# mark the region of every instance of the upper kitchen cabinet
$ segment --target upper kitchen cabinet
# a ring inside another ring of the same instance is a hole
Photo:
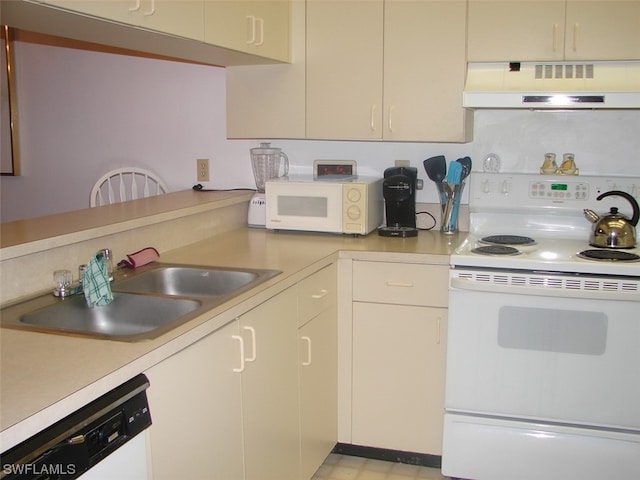
[[[306,94],[307,98],[306,127],[307,138],[330,139],[461,142],[470,140],[472,117],[462,108],[461,101],[465,71],[465,37],[466,1],[423,1],[384,0],[363,2],[307,0]]]
[[[383,0],[372,0],[368,2],[307,0],[307,43],[306,58],[307,66],[306,95],[307,101],[306,124],[307,137],[321,139],[382,139],[383,45],[384,6]]]
[[[205,42],[248,53],[288,63],[290,55],[290,0],[251,1],[247,0],[221,1],[217,0],[204,0],[205,35]]]
[[[628,0],[616,1],[538,1],[504,0],[500,1],[468,0],[468,61],[520,61],[605,60],[640,59],[640,2]]]
[[[466,48],[466,1],[421,1],[385,0],[384,50],[384,84],[383,139],[403,141],[412,140],[451,142],[471,141],[473,114],[460,105],[466,70],[465,54]]]
[[[293,2],[291,7],[292,35],[291,65],[245,66],[227,68],[227,137],[232,138],[285,138],[463,142],[471,139],[473,115],[461,107],[465,70],[465,49],[466,1],[400,0],[340,1],[308,0]]]
[[[264,53],[249,53],[231,48],[221,44],[209,43],[205,40],[205,0],[13,0],[0,2],[0,13],[3,23],[18,29],[106,46],[217,66],[274,64],[282,61],[266,57]],[[256,39],[263,38],[266,45],[272,23],[271,17],[264,16],[256,19]],[[208,4],[229,3],[245,4],[249,2],[218,2],[208,1]],[[264,32],[257,28],[264,23]],[[274,1],[267,5],[281,4]]]
[[[640,59],[640,1],[628,1],[617,1],[567,2],[566,32],[565,41],[565,60],[629,60]]]
[[[204,39],[204,0],[84,0],[45,0],[44,3],[69,10],[101,18],[178,36],[201,41]]]
[[[226,77],[227,138],[286,138],[305,139],[305,133],[305,8],[305,2],[295,0],[291,5],[291,63],[259,66],[240,66],[225,68]]]

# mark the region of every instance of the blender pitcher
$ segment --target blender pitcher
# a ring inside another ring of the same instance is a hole
[[[265,184],[267,180],[274,179],[288,175],[289,163],[287,155],[282,152],[280,148],[271,148],[269,143],[264,143],[260,143],[260,147],[250,149],[251,155],[252,166],[256,184],[258,191],[262,193],[265,191]]]

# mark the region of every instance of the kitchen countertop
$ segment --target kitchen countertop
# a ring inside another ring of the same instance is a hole
[[[417,237],[405,239],[381,237],[374,233],[362,238],[325,234],[271,232],[261,229],[240,228],[191,245],[163,253],[160,261],[190,264],[277,269],[281,274],[154,340],[132,343],[21,331],[2,328],[0,338],[1,387],[0,392],[0,451],[4,451],[139,373],[144,371],[224,325],[239,315],[299,281],[314,271],[340,257],[357,259],[419,263],[448,264],[449,257],[458,242],[457,236],[445,236],[438,232],[422,231]]]

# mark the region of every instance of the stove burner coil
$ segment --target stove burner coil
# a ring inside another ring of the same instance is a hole
[[[492,244],[503,245],[533,245],[536,243],[535,240],[529,237],[516,235],[491,235],[493,236],[482,237],[481,242]]]
[[[488,246],[483,246],[472,249],[472,253],[484,255],[495,255],[499,256],[508,255],[517,255],[521,253],[518,249],[509,246],[499,245],[486,245]]]
[[[633,262],[640,261],[640,256],[632,253],[616,250],[592,249],[588,250],[582,251],[577,254],[578,257],[589,260],[604,261],[614,262],[618,261],[625,262]]]

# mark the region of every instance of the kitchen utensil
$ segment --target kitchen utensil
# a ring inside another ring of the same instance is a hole
[[[447,169],[445,156],[441,155],[431,157],[423,161],[424,168],[428,176],[436,185],[439,195],[441,204],[443,209],[446,202],[446,194],[443,187],[443,182],[446,176]]]
[[[462,166],[462,172],[461,181],[464,181],[468,176],[471,172],[472,168],[472,161],[470,157],[466,156],[462,158],[457,160]]]
[[[463,182],[456,184],[446,182],[442,184],[445,195],[445,200],[442,204],[441,232],[445,234],[453,234],[459,229],[457,224],[459,204],[460,202],[465,183]]]
[[[433,181],[437,183],[443,182],[446,176],[447,172],[446,160],[443,155],[439,155],[427,159],[423,161],[424,168],[429,178]]]
[[[590,245],[603,248],[635,248],[636,240],[635,226],[637,225],[640,215],[640,208],[634,197],[625,192],[615,190],[604,193],[597,197],[598,201],[609,196],[620,196],[628,200],[633,209],[632,219],[618,213],[618,208],[612,206],[608,215],[599,216],[593,210],[585,209],[584,211],[585,217],[590,221],[595,224],[590,240]]]
[[[462,176],[462,169],[463,171],[462,164],[457,161],[455,162],[451,162],[448,170],[446,179],[448,184],[452,185],[456,185],[460,183]]]

